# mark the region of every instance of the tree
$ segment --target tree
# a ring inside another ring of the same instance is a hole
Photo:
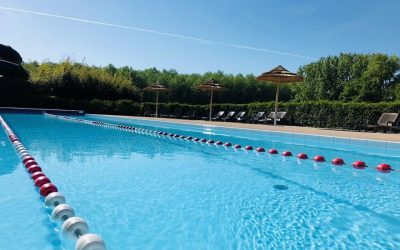
[[[294,94],[295,101],[321,100],[363,101],[375,102],[394,99],[393,88],[398,82],[397,74],[400,69],[400,59],[396,56],[389,56],[382,54],[373,54],[369,55],[359,54],[342,54],[339,56],[330,56],[304,66],[299,69],[298,73],[304,77],[304,82],[299,84],[293,85],[292,89]]]
[[[128,66],[116,67],[111,64],[104,67],[89,66],[83,63],[77,63],[67,58],[59,63],[45,62],[41,63],[33,62],[23,65],[31,74],[28,90],[34,95],[48,95],[71,99],[86,100],[98,99],[107,100],[117,100],[126,99],[137,102],[153,102],[155,98],[154,93],[140,91],[145,87],[158,81],[171,89],[171,93],[160,95],[160,102],[175,102],[191,104],[208,104],[210,95],[199,90],[195,87],[213,77],[230,91],[218,93],[214,96],[216,102],[223,103],[241,104],[245,103],[273,101],[275,97],[276,84],[257,81],[254,75],[226,74],[221,71],[198,74],[180,74],[175,70],[160,70],[153,68],[142,70],[135,70]],[[400,57],[381,54],[341,54],[337,56],[328,56],[299,68],[298,73],[304,77],[304,82],[282,86],[280,92],[280,101],[310,101],[315,100],[346,101],[362,101],[371,102],[400,100]]]

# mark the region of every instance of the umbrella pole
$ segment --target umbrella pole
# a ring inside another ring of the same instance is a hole
[[[210,101],[210,106],[209,117],[209,121],[213,120],[212,119],[212,108],[213,94],[213,90],[211,90]]]
[[[276,84],[276,93],[275,104],[275,108],[274,121],[274,125],[276,125],[277,119],[276,121],[277,117],[278,106],[279,90],[279,84]]]
[[[156,95],[156,119],[158,116],[158,101],[159,93],[157,90]]]

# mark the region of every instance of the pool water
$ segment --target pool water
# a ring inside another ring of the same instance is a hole
[[[190,126],[88,115],[84,119],[112,122],[184,135],[262,147],[291,151],[295,154],[305,151],[310,157],[320,154],[328,160],[339,156],[349,163],[359,159],[365,161],[370,167],[363,170],[354,169],[349,166],[335,166],[328,162],[318,163],[308,160],[236,150],[150,134],[129,133],[124,131],[103,128],[42,115],[3,114],[3,117],[58,188],[66,197],[67,203],[74,207],[76,214],[87,221],[91,232],[101,235],[107,245],[107,249],[252,249],[259,248],[272,249],[400,249],[400,172],[378,173],[374,167],[380,163],[385,162],[400,170],[400,155],[389,155],[387,149],[370,152],[364,147],[332,146],[329,142],[321,141],[317,144],[267,139],[260,134],[243,130],[215,129],[211,127]],[[44,207],[43,202],[4,132],[0,132],[0,249],[74,249],[74,243],[60,236],[60,225],[50,220],[51,210]]]

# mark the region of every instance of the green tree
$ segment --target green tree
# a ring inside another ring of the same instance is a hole
[[[68,99],[87,100],[97,99],[106,100],[118,100],[125,99],[137,102],[153,102],[155,98],[154,93],[142,92],[143,88],[158,81],[170,88],[172,92],[160,95],[160,102],[176,102],[190,104],[207,104],[209,100],[209,94],[199,90],[195,87],[213,77],[230,90],[215,95],[215,103],[223,103],[242,104],[247,103],[273,101],[275,97],[276,84],[257,81],[254,75],[226,74],[221,71],[198,74],[180,74],[175,70],[160,70],[153,68],[142,70],[135,70],[128,66],[116,67],[111,64],[104,67],[89,66],[83,63],[77,63],[67,58],[59,63],[45,62],[41,63],[35,62],[24,64],[31,76],[27,89],[33,94],[38,95],[54,96]],[[280,94],[280,101],[317,101],[321,100],[336,101],[361,101],[372,102],[400,100],[399,74],[400,66],[400,57],[381,54],[354,54],[350,53],[337,56],[328,56],[299,68],[298,73],[304,77],[304,82],[281,87]]]
[[[400,59],[396,56],[389,56],[382,54],[373,54],[369,55],[359,54],[342,54],[338,56],[330,56],[301,67],[298,72],[305,79],[303,83],[293,85],[292,89],[295,101],[322,100],[363,101],[374,102],[389,100],[393,100],[395,97],[393,89],[398,82],[397,74],[400,69]]]

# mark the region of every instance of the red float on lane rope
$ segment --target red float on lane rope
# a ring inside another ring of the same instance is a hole
[[[219,145],[223,145],[223,142],[219,141],[218,141],[214,144]]]
[[[229,142],[227,142],[223,145],[227,147],[229,147],[233,145]]]
[[[292,153],[289,151],[285,151],[281,154],[286,157],[292,156]]]
[[[24,164],[28,161],[30,160],[35,161],[33,157],[32,156],[28,156],[23,158],[23,162]]]
[[[233,148],[237,149],[241,148],[241,145],[239,144],[237,144],[233,146],[235,147]]]
[[[58,192],[58,190],[56,186],[54,184],[50,183],[47,183],[41,186],[39,191],[41,195],[45,197],[51,193],[56,192]]]
[[[344,160],[341,158],[335,158],[332,160],[332,164],[337,165],[343,165],[344,164]]]
[[[389,164],[383,163],[381,164],[380,164],[375,168],[380,172],[385,172],[385,173],[390,171],[391,170],[392,170],[391,166]]]
[[[299,153],[297,156],[298,159],[308,159],[308,155],[304,153]]]
[[[26,168],[28,168],[33,165],[37,165],[37,162],[33,160],[30,160],[26,161],[24,165],[25,165]]]
[[[35,186],[40,188],[43,185],[47,183],[51,183],[50,179],[49,178],[45,176],[40,176],[42,177],[38,177],[35,181],[35,183],[34,181]]]
[[[325,160],[325,158],[323,156],[319,155],[316,156],[312,159],[316,162],[324,162]]]
[[[265,149],[262,147],[258,147],[257,149],[256,147],[256,152],[265,152]]]
[[[214,140],[208,140],[209,145],[210,144],[214,144]]]
[[[36,172],[42,172],[42,169],[37,165],[33,165],[31,166],[26,170],[31,174],[32,174]]]
[[[271,149],[267,152],[270,154],[278,154],[278,151],[275,149]]]
[[[355,162],[352,164],[353,167],[358,169],[362,169],[366,167],[366,163],[362,161],[359,160]]]
[[[36,172],[32,174],[31,177],[33,181],[34,179],[34,181],[38,178],[42,176],[44,176],[46,175],[42,172]]]
[[[245,145],[245,150],[253,150],[253,147],[251,145],[247,145],[246,147]]]

